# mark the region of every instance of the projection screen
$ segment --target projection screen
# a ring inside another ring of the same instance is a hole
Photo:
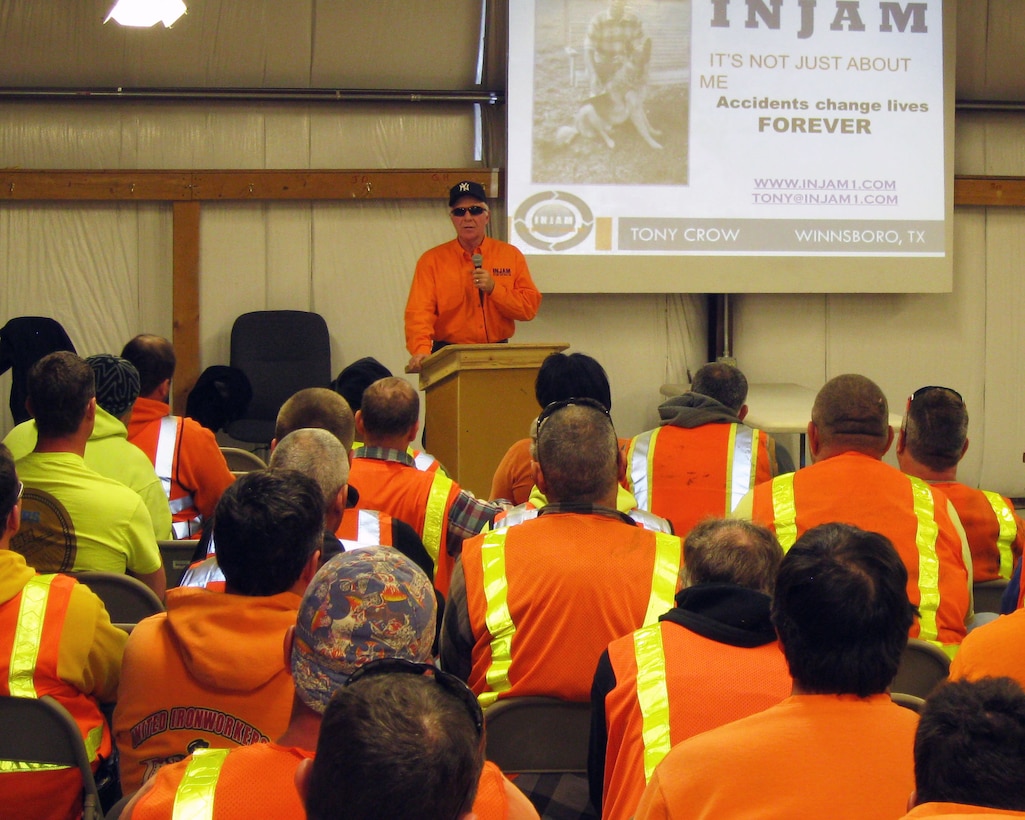
[[[861,0],[605,0],[517,0],[509,4],[508,165],[508,238],[525,253],[538,287],[547,292],[949,292],[952,280],[954,2]]]

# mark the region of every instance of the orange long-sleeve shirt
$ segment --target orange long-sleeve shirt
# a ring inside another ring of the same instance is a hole
[[[481,299],[480,292],[473,285],[472,272],[474,268],[472,258],[455,239],[426,251],[417,263],[405,310],[406,349],[413,355],[430,354],[434,340],[458,344],[476,344],[498,342],[510,338],[515,330],[515,321],[530,321],[536,314],[542,297],[533,282],[522,253],[512,245],[485,236],[479,250],[483,260],[482,267],[490,272],[495,281],[495,289]]]

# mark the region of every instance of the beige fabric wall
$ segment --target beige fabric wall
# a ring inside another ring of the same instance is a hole
[[[310,0],[289,4],[236,0],[196,0],[188,18],[170,31],[132,32],[96,24],[107,12],[107,0],[37,5],[0,0],[0,87],[76,86],[240,86],[474,89],[482,8],[469,0]],[[897,411],[910,390],[927,383],[949,384],[964,393],[972,415],[970,447],[962,477],[1017,496],[1025,495],[1025,432],[1020,410],[1019,305],[1025,298],[1017,268],[1025,238],[1025,220],[1019,210],[957,209],[954,292],[940,295],[746,295],[735,298],[735,355],[752,382],[791,381],[816,388],[838,372],[860,371],[878,380]],[[409,168],[488,165],[475,154],[476,117],[470,104],[307,105],[212,103],[5,103],[0,103],[0,164],[34,168]],[[375,355],[397,373],[405,362],[400,314],[417,254],[452,234],[442,202],[366,203],[204,205],[201,226],[201,336],[203,365],[227,362],[231,321],[242,311],[266,308],[315,309],[331,327],[334,371],[361,355]],[[170,208],[153,205],[37,205],[0,205],[0,318],[38,313],[59,318],[85,354],[116,349],[136,331],[170,334]],[[621,434],[630,435],[655,424],[660,383],[681,381],[704,360],[705,298],[699,295],[546,297],[539,317],[516,336],[521,341],[563,341],[602,360],[612,379],[615,419]],[[960,0],[957,98],[1025,100],[1017,0]],[[957,117],[956,172],[1025,175],[1023,114],[964,113]],[[483,87],[502,90],[505,78],[494,75]],[[11,425],[5,409],[0,412],[0,434]],[[4,407],[10,382],[0,377]]]

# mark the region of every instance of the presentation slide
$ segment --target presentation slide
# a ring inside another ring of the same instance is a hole
[[[508,171],[506,186],[510,240],[525,253],[540,287],[550,292],[905,292],[950,290],[951,282],[952,152],[952,9],[945,20],[942,0],[569,0],[518,0],[509,4]]]

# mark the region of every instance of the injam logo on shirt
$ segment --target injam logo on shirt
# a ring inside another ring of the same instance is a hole
[[[514,218],[514,227],[518,236],[532,247],[549,251],[562,251],[574,247],[584,241],[590,234],[594,225],[594,217],[588,205],[577,196],[562,191],[546,191],[534,195],[523,201],[517,209]]]

